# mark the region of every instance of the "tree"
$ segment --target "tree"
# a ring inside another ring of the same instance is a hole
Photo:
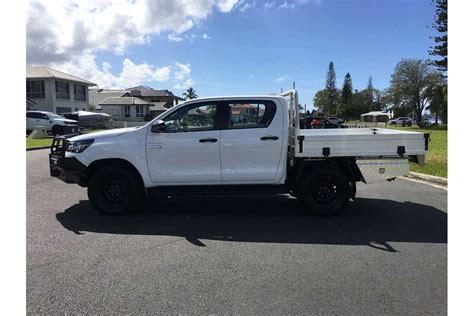
[[[433,95],[430,103],[427,108],[430,112],[435,114],[435,125],[438,125],[438,117],[441,117],[441,121],[445,124],[447,124],[447,86],[443,84],[434,87]]]
[[[349,101],[349,100],[352,96],[353,93],[352,80],[350,73],[347,73],[344,79],[344,81],[341,93],[341,101],[342,105],[347,105]]]
[[[331,114],[335,114],[337,110],[338,100],[338,91],[336,85],[336,76],[333,63],[331,60],[327,73],[326,84],[325,89],[327,90],[328,96],[328,107],[327,111]]]
[[[318,91],[315,95],[313,99],[313,103],[314,107],[320,111],[320,112],[329,113],[330,108],[329,95],[328,91],[325,89]]]
[[[435,21],[432,27],[437,30],[440,34],[434,37],[435,45],[434,47],[430,47],[429,54],[433,56],[441,57],[441,59],[432,61],[433,64],[439,68],[437,69],[446,74],[448,65],[447,66],[448,44],[448,38],[447,34],[448,28],[448,11],[447,13],[448,5],[447,0],[433,0],[433,4],[434,2],[436,7],[435,16]]]
[[[421,123],[422,113],[425,108],[429,103],[432,97],[434,87],[435,87],[442,82],[442,77],[440,74],[429,61],[418,59],[404,59],[397,64],[390,83],[390,88],[402,103],[405,102],[411,106],[416,116],[417,124]]]
[[[373,91],[374,90],[372,76],[369,76],[367,89],[370,91]]]
[[[198,97],[198,95],[197,95],[195,90],[191,87],[187,89],[185,93],[183,93],[183,97],[184,96],[186,100],[194,99]]]

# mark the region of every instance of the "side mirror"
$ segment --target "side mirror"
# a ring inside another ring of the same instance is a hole
[[[163,120],[157,120],[159,121],[155,122],[154,123],[151,127],[151,132],[156,133],[162,133],[166,132],[166,128],[165,123]]]

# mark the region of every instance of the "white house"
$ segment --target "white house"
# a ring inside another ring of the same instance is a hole
[[[88,88],[97,84],[47,67],[27,67],[26,72],[26,86],[27,108],[33,110],[46,111],[60,113],[72,112],[82,110],[88,110],[89,106]]]
[[[111,115],[115,120],[120,121],[136,122],[140,122],[144,121],[144,116],[150,113],[150,106],[154,105],[141,99],[137,97],[109,97],[102,101],[98,104],[102,110],[102,112]]]
[[[390,114],[385,112],[379,111],[374,111],[366,113],[365,113],[360,116],[360,120],[364,122],[387,122],[390,117]]]

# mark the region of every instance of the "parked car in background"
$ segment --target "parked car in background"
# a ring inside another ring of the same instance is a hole
[[[66,113],[63,114],[66,118],[78,121],[79,127],[83,128],[94,129],[107,129],[112,128],[113,120],[112,116],[106,113],[100,113],[85,111],[76,111],[78,112]]]
[[[339,124],[335,122],[330,120],[329,118],[321,117],[308,117],[300,119],[300,128],[305,129],[318,129],[339,128],[347,128],[347,126],[343,124]],[[317,124],[313,124],[316,120]]]
[[[413,121],[411,118],[407,117],[401,117],[391,120],[388,121],[388,125],[396,125],[407,126],[411,126],[413,125]]]
[[[444,124],[443,123],[438,117],[438,121],[437,123],[435,118],[426,118],[422,120],[422,122],[418,125],[421,127],[430,127],[440,125]]]
[[[49,133],[51,133],[54,135],[61,135],[70,132],[78,132],[78,122],[75,120],[68,119],[59,115],[55,113],[42,111],[26,111],[26,132],[29,133],[36,127],[45,127]]]

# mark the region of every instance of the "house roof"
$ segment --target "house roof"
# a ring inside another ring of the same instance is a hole
[[[26,79],[58,79],[76,82],[82,83],[91,86],[95,86],[97,84],[63,72],[47,67],[41,66],[27,66],[26,69]]]
[[[167,103],[165,102],[156,102],[151,104],[154,104],[150,106],[150,111],[165,111],[169,109],[164,107],[164,105]]]
[[[112,89],[101,89],[91,88],[93,89],[89,89],[89,101],[90,105],[96,106],[100,104],[101,102],[110,97],[120,97],[126,94],[128,91],[124,90]]]
[[[125,89],[129,91],[128,95],[130,95],[133,89],[134,90],[138,90],[140,91],[140,95],[146,97],[171,97],[176,98],[181,100],[183,99],[179,97],[174,95],[171,91],[165,89],[161,90],[157,90],[147,86],[141,86],[133,87]]]
[[[99,103],[100,106],[109,105],[151,105],[151,104],[139,98],[135,97],[109,97]]]

